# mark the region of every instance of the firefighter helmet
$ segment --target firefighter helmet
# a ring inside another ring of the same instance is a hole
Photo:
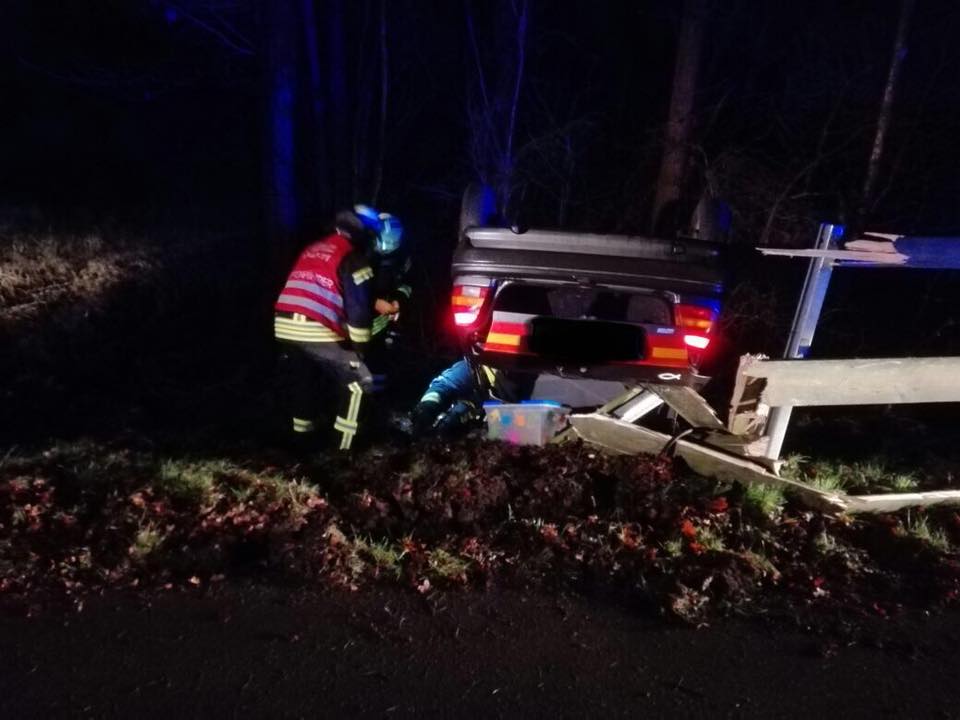
[[[340,210],[335,217],[335,227],[338,232],[348,238],[355,245],[359,245],[368,246],[374,242],[378,236],[378,231],[371,229],[358,213],[351,210]]]
[[[377,210],[367,205],[362,204],[358,204],[354,206],[353,210],[365,226],[374,234],[379,235],[382,229],[382,223],[378,214]]]
[[[376,245],[377,252],[382,255],[386,255],[394,252],[399,249],[401,244],[404,230],[401,220],[397,217],[389,213],[380,213],[378,217],[381,224],[381,228]]]

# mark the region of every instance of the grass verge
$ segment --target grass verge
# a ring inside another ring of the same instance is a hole
[[[0,465],[0,599],[28,597],[43,589],[75,598],[108,587],[199,587],[235,573],[265,573],[330,587],[355,589],[367,582],[396,582],[426,595],[442,588],[500,583],[540,586],[602,587],[642,595],[667,614],[696,624],[717,613],[768,609],[773,606],[865,613],[912,605],[950,604],[960,597],[960,558],[956,556],[960,516],[948,510],[853,520],[822,515],[799,506],[770,486],[719,486],[663,458],[615,457],[584,450],[576,443],[539,449],[469,442],[380,448],[355,458],[321,456],[309,465],[286,459],[186,458],[87,443],[56,447],[34,455],[9,454]]]

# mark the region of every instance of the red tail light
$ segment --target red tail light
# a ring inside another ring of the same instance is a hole
[[[716,321],[718,312],[715,306],[694,304],[679,304],[675,306],[675,323],[685,333],[683,337],[685,345],[700,350],[706,349],[710,342],[710,334]]]
[[[484,350],[503,353],[520,354],[527,354],[526,341],[529,330],[528,323],[536,316],[524,314],[508,312],[495,311],[492,316],[490,328],[484,343]]]
[[[469,284],[456,284],[453,288],[451,303],[455,325],[462,327],[466,327],[475,323],[489,292],[489,285]]]
[[[710,338],[705,336],[685,334],[684,337],[684,343],[689,346],[696,349],[706,349],[710,342]]]

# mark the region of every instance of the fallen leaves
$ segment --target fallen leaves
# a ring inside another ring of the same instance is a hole
[[[680,584],[675,592],[669,596],[668,608],[678,619],[691,624],[700,625],[705,617],[710,597],[702,593]]]
[[[720,496],[711,500],[708,506],[709,513],[720,514],[727,512],[729,508],[729,503],[726,497]]]
[[[25,595],[44,585],[77,598],[103,587],[152,588],[204,588],[227,579],[237,568],[274,571],[324,585],[354,590],[369,582],[399,582],[420,595],[460,586],[484,587],[491,584],[604,586],[642,592],[671,616],[699,625],[715,613],[781,602],[851,609],[863,613],[892,612],[903,602],[952,604],[960,601],[960,565],[955,554],[924,554],[915,540],[888,530],[904,527],[899,516],[882,516],[872,525],[835,520],[790,506],[777,519],[754,526],[741,511],[742,495],[734,488],[721,488],[664,458],[616,457],[584,452],[576,445],[527,448],[468,443],[382,449],[353,462],[332,457],[313,470],[298,466],[289,480],[277,465],[261,471],[221,461],[206,461],[195,468],[178,460],[176,478],[201,477],[204,492],[184,492],[151,480],[158,460],[140,456],[137,466],[115,462],[97,484],[83,479],[96,458],[78,458],[73,466],[52,454],[46,467],[12,467],[8,477],[0,477],[0,596]],[[309,484],[303,472],[339,489],[328,497]],[[944,526],[956,535],[956,513],[944,514]]]

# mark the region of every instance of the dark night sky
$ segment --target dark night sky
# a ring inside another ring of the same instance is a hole
[[[120,213],[228,216],[258,208],[261,80],[260,24],[253,0],[230,3],[230,20],[251,51],[233,49],[185,17],[184,8],[202,18],[203,2],[168,3],[144,0],[41,2],[7,0],[0,82],[4,90],[6,123],[0,142],[4,168],[0,184],[7,201]],[[897,1],[776,3],[717,0],[712,9],[699,100],[700,165],[734,207],[742,227],[753,228],[774,187],[781,187],[812,158],[828,115],[835,114],[827,139],[828,156],[802,185],[810,197],[797,207],[813,215],[841,214],[862,177],[896,23]],[[571,188],[570,222],[597,227],[629,227],[645,214],[659,155],[658,134],[665,118],[679,17],[676,3],[665,0],[588,2],[533,1],[527,64],[518,124],[518,144],[563,130],[575,159],[564,171],[550,152],[520,155],[530,216],[548,223],[555,219],[557,189],[566,178]],[[391,95],[385,163],[385,201],[394,207],[439,208],[449,214],[459,190],[473,175],[467,148],[468,86],[473,73],[461,3],[436,0],[393,0],[389,3]],[[960,7],[949,1],[919,1],[881,185],[891,184],[878,220],[943,228],[960,226],[955,200],[960,151],[954,130],[960,110],[957,35]],[[349,28],[350,67],[375,49],[358,15]],[[491,18],[481,9],[478,29],[488,49],[495,44]]]

